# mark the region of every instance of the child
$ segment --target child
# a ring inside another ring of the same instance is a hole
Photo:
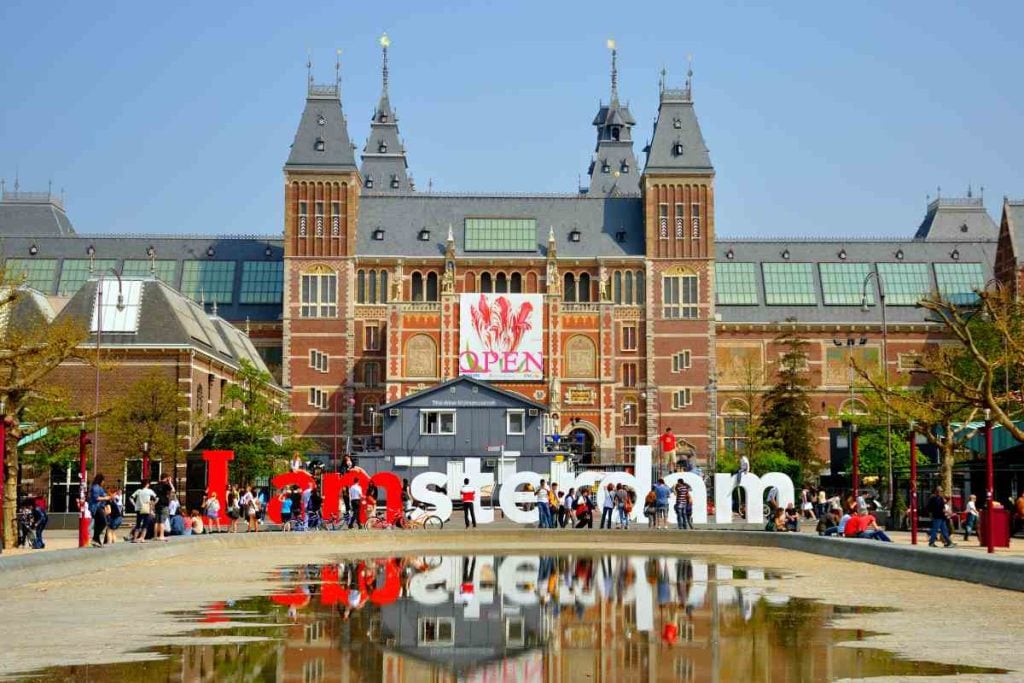
[[[191,535],[201,535],[205,533],[203,520],[198,510],[193,510],[191,514]]]

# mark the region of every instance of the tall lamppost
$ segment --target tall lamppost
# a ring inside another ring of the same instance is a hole
[[[880,300],[882,333],[882,364],[884,388],[888,392],[889,382],[887,340],[887,328],[886,297],[883,282],[876,268],[865,276],[862,289],[862,310],[866,314],[869,310],[867,298],[869,283],[873,278],[876,282]],[[886,445],[889,503],[891,509],[894,498],[891,432],[891,414],[887,408],[886,413]]]
[[[150,444],[148,440],[143,442],[142,447],[142,469],[141,478],[143,483],[150,481]]]
[[[92,439],[94,459],[94,467],[98,467],[99,445],[100,388],[101,384],[101,341],[103,317],[103,308],[102,303],[105,278],[108,273],[112,274],[117,278],[118,288],[118,294],[116,302],[116,309],[119,313],[125,309],[121,273],[112,267],[100,273],[97,285],[96,306],[96,366],[95,389],[95,421]]]
[[[1005,400],[1009,401],[1010,393],[1010,382],[1009,375],[1010,365],[1008,361],[1008,339],[1004,334],[1003,341],[1004,385]],[[1005,295],[1006,289],[1003,282],[996,278],[992,278],[985,283],[986,291],[990,285],[994,285],[996,290],[1002,295]]]
[[[916,433],[914,427],[914,421],[910,419],[908,436],[909,440],[910,468],[910,491],[909,510],[911,522],[911,541],[912,545],[917,545],[918,521],[918,503],[917,480],[917,472]]]
[[[986,474],[986,513],[987,553],[994,553],[994,516],[993,512],[994,494],[993,442],[992,437],[993,422],[991,418],[991,409],[985,408],[985,415]]]

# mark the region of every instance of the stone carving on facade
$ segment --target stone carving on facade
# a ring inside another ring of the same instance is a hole
[[[449,261],[446,265],[445,271],[442,277],[442,294],[455,294],[455,267],[453,262]]]
[[[586,336],[578,335],[568,340],[566,344],[564,357],[566,366],[565,376],[575,378],[591,378],[596,376],[596,364],[597,354],[594,342]]]
[[[424,334],[420,334],[410,338],[406,344],[405,353],[405,376],[410,377],[437,377],[437,346],[432,338]]]

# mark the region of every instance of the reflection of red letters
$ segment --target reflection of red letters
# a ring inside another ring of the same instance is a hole
[[[203,610],[203,617],[201,620],[202,623],[225,623],[230,620],[223,614],[227,606],[225,602],[220,601],[212,603]]]
[[[228,484],[228,462],[234,459],[234,453],[230,450],[203,450],[202,455],[203,460],[207,462],[207,470],[206,493],[215,492],[221,504],[219,518],[222,523],[230,523],[227,513],[227,507],[226,503]]]
[[[346,488],[350,487],[353,483],[358,482],[365,496],[367,486],[370,480],[363,471],[350,470],[340,477],[339,493],[342,487]],[[360,509],[359,524],[365,524],[367,514],[364,506],[360,505]]]
[[[375,604],[379,606],[388,605],[398,599],[401,589],[400,570],[396,560],[387,560],[385,566],[385,572],[384,585],[370,593],[370,600]]]
[[[340,603],[344,605],[347,600],[347,589],[340,584],[339,577],[339,570],[337,565],[326,565],[321,568],[320,576],[321,580],[320,594],[321,598],[321,603],[326,606],[331,606]]]
[[[301,471],[290,472],[277,475],[271,479],[271,485],[273,489],[280,489],[294,485],[298,485],[301,490],[303,490],[314,481],[312,476],[306,472]],[[281,501],[273,494],[267,505],[267,517],[272,521],[276,523],[281,523]],[[295,510],[292,515],[298,515],[299,511]]]
[[[304,607],[308,605],[310,601],[310,597],[308,592],[304,591],[302,587],[297,587],[290,592],[282,594],[276,594],[271,596],[271,600],[276,604],[287,606]]]

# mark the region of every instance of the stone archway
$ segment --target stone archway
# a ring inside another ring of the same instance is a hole
[[[601,440],[599,428],[591,422],[584,420],[580,420],[574,424],[570,422],[564,427],[562,432],[563,440],[570,445],[572,452],[580,454],[580,463],[587,464],[593,463],[600,452]],[[582,435],[582,442],[577,439],[577,434]]]

